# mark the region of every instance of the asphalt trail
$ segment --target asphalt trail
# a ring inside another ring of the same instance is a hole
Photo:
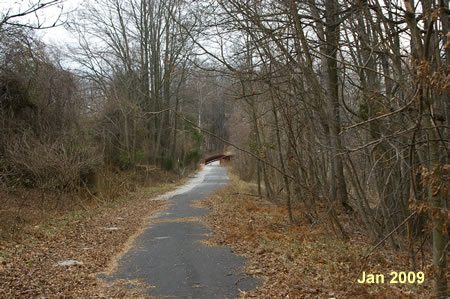
[[[233,254],[229,248],[208,246],[198,241],[208,239],[207,234],[211,233],[204,225],[192,218],[205,215],[208,211],[190,206],[193,200],[201,200],[217,189],[227,184],[228,180],[226,169],[215,166],[205,166],[189,186],[184,187],[185,192],[171,197],[170,201],[173,205],[164,211],[149,224],[147,229],[136,239],[132,248],[119,260],[117,270],[109,276],[102,276],[106,281],[111,282],[122,280],[132,281],[138,280],[152,287],[145,290],[149,296],[156,296],[176,298],[234,298],[239,294],[239,290],[249,290],[257,287],[258,281],[245,275],[244,267],[245,259]]]

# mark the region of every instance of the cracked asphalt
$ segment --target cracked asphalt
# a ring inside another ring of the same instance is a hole
[[[188,184],[183,193],[172,196],[169,200],[171,206],[152,219],[147,228],[141,235],[137,237],[131,249],[119,259],[116,271],[110,275],[101,277],[110,283],[116,281],[140,281],[151,287],[143,289],[150,296],[177,298],[233,298],[239,295],[239,290],[250,290],[256,288],[259,281],[246,275],[244,270],[245,259],[232,253],[230,248],[208,246],[199,241],[207,239],[211,232],[195,218],[204,215],[209,212],[203,209],[192,207],[193,200],[201,200],[217,189],[227,184],[228,180],[226,169],[215,166],[205,166],[203,170]]]

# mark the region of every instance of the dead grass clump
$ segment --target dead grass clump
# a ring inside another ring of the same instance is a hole
[[[119,197],[128,192],[134,192],[139,188],[146,192],[155,194],[159,192],[167,189],[167,186],[173,186],[174,183],[180,181],[180,177],[174,173],[158,169],[151,168],[149,171],[141,167],[137,170],[133,171],[119,171],[112,169],[105,169],[97,173],[95,177],[95,189],[94,191],[96,196],[104,200],[109,200]]]
[[[38,188],[44,190],[59,190],[74,191],[79,189],[83,184],[87,182],[89,176],[97,170],[101,164],[98,155],[95,155],[95,149],[74,138],[61,137],[51,141],[37,138],[26,132],[21,136],[16,136],[7,142],[5,146],[4,153],[0,166],[0,174],[9,173],[2,180],[8,188],[24,187],[33,188]]]
[[[246,202],[244,203],[242,208],[245,209],[246,212],[253,212],[260,211],[260,207],[255,202],[251,201],[252,202]]]

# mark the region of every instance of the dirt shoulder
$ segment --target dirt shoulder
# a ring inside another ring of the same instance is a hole
[[[123,253],[143,228],[147,219],[166,206],[167,200],[151,200],[156,196],[172,190],[183,182],[179,182],[153,188],[146,188],[125,196],[121,199],[94,209],[74,212],[54,220],[49,223],[27,227],[22,233],[26,236],[22,241],[11,248],[11,244],[0,244],[0,249],[2,256],[0,263],[0,298],[122,298],[139,298],[139,293],[122,289],[118,286],[106,286],[103,281],[97,278],[98,273],[111,271],[114,267],[114,260]],[[72,265],[61,265],[62,261]]]
[[[286,209],[264,200],[260,200],[256,197],[241,194],[256,194],[254,187],[233,177],[232,183],[200,203],[201,207],[208,208],[212,212],[201,219],[215,234],[207,241],[212,245],[231,246],[234,252],[248,258],[247,271],[248,275],[261,278],[265,281],[258,289],[248,292],[242,292],[241,296],[245,298],[405,298],[425,298],[430,296],[431,286],[431,273],[425,271],[425,282],[421,284],[390,284],[392,271],[409,271],[407,253],[402,251],[378,250],[367,259],[363,257],[371,247],[369,241],[362,235],[358,221],[349,216],[340,215],[351,219],[341,219],[346,225],[346,231],[350,233],[350,241],[344,241],[336,237],[326,229],[326,223],[322,222],[312,226],[301,218],[301,209],[293,210],[298,222],[289,226]],[[379,273],[385,276],[385,283],[361,284],[355,282],[363,269],[367,273]],[[425,265],[430,261],[425,257]]]

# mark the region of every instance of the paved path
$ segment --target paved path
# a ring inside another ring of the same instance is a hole
[[[138,280],[154,287],[145,290],[151,296],[194,298],[234,298],[239,294],[239,290],[250,290],[257,286],[258,281],[245,275],[244,268],[245,260],[241,257],[234,255],[229,248],[208,246],[198,241],[207,239],[207,234],[211,233],[208,229],[194,218],[207,214],[207,210],[191,207],[192,200],[199,200],[203,199],[217,189],[227,184],[228,180],[226,169],[215,166],[205,166],[203,170],[181,190],[177,193],[184,192],[169,198],[173,204],[168,210],[164,211],[149,224],[147,229],[137,238],[132,249],[127,252],[118,262],[118,266],[115,273],[105,278],[108,282],[120,279],[129,280]]]

